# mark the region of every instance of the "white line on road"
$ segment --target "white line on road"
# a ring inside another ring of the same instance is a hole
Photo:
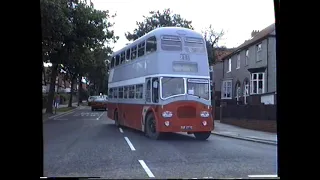
[[[68,119],[62,119],[58,118],[56,119],[56,117],[54,120],[70,120]]]
[[[119,130],[122,134],[123,132],[122,128],[119,128]]]
[[[75,111],[70,111],[72,112],[68,112],[60,115],[55,116],[54,119],[55,120],[58,118],[68,115],[73,113]],[[50,118],[49,117],[49,119],[50,119]]]
[[[279,177],[276,175],[248,175],[248,177],[257,178],[268,178],[269,177],[270,178],[275,177]]]
[[[143,160],[138,160],[141,165],[148,175],[150,177],[155,177],[151,171]]]
[[[124,137],[127,143],[132,151],[135,151],[135,149],[133,145],[130,141],[128,137]]]
[[[100,116],[95,120],[99,120],[99,119],[104,113],[104,112],[100,114]]]

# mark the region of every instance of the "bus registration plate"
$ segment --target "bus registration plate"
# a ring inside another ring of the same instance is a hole
[[[181,126],[181,129],[186,130],[192,130],[192,126]]]

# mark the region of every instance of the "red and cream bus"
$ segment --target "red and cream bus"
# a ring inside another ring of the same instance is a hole
[[[113,120],[117,126],[124,126],[136,129],[145,132],[146,136],[157,140],[163,132],[186,132],[195,136],[198,140],[206,140],[210,135],[214,127],[211,102],[209,66],[205,42],[201,34],[189,29],[177,27],[162,27],[152,31],[118,51],[113,53],[109,69],[108,92],[109,90],[108,117]]]

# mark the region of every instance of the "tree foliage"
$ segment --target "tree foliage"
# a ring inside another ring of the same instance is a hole
[[[224,31],[222,29],[220,32],[216,32],[213,28],[211,24],[210,26],[203,31],[203,35],[205,40],[206,40],[206,44],[208,56],[208,60],[210,65],[212,65],[216,63],[217,57],[215,51],[218,47],[218,43],[224,35]]]
[[[103,50],[110,54],[112,49],[107,46],[112,41],[114,42],[118,39],[110,29],[114,24],[108,21],[116,15],[110,15],[108,11],[102,11],[94,9],[93,4],[88,5],[86,2],[75,0],[40,0],[41,8],[42,21],[43,37],[42,41],[44,62],[52,62],[50,88],[48,97],[47,112],[52,112],[52,107],[55,83],[55,79],[58,73],[60,63],[62,68],[67,72],[67,77],[69,77],[73,85],[78,78],[79,82],[79,95],[81,92],[81,82],[82,76],[87,76],[94,71],[92,70],[101,64],[100,59],[107,58],[107,56],[103,57],[101,55],[99,60],[94,59],[97,57],[95,53]],[[70,106],[72,100],[70,98]],[[73,92],[73,87],[71,89]]]
[[[163,12],[157,11],[151,11],[149,12],[149,16],[143,16],[144,20],[140,22],[136,21],[137,28],[133,30],[133,32],[132,33],[128,32],[125,34],[126,38],[130,41],[135,40],[153,30],[159,27],[166,27],[175,26],[193,29],[192,25],[192,21],[189,21],[181,17],[181,15],[177,14],[173,14],[169,8],[168,9],[164,9]]]

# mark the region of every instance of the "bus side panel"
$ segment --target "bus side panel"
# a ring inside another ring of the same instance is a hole
[[[123,115],[125,121],[125,125],[131,128],[142,131],[141,126],[141,122],[142,114],[143,104],[121,104],[123,112],[122,110]]]
[[[114,120],[114,112],[116,108],[116,103],[109,102],[107,106],[108,108],[107,115],[109,119]]]

